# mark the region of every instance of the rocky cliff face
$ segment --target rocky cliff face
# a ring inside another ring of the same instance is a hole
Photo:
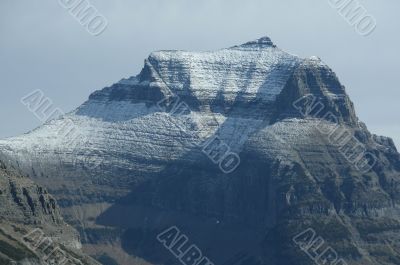
[[[48,246],[47,254],[51,253],[50,249],[63,248],[68,255],[74,257],[65,264],[97,264],[89,258],[84,256],[80,251],[81,246],[78,233],[71,227],[64,222],[55,199],[48,193],[46,189],[33,183],[30,179],[19,175],[15,170],[6,167],[4,163],[0,161],[0,264],[27,264],[38,265],[47,264],[51,259],[43,259],[45,252],[41,253],[40,249]],[[48,245],[50,241],[45,241],[45,237],[53,243]],[[29,238],[36,238],[36,240],[28,241]],[[31,237],[28,235],[35,235]],[[35,247],[37,243],[38,248]]]
[[[2,162],[0,163],[1,170],[1,183],[0,187],[1,201],[2,208],[0,210],[0,218],[15,222],[26,220],[26,223],[37,224],[53,224],[55,225],[63,223],[58,206],[57,208],[55,199],[42,187],[36,185],[27,177],[18,176],[16,172],[10,172]]]
[[[15,166],[49,189],[62,205],[64,216],[80,230],[88,253],[119,264],[179,264],[178,260],[157,241],[157,234],[170,226],[177,226],[216,264],[260,265],[313,264],[312,260],[292,239],[309,227],[325,240],[324,245],[336,250],[337,258],[330,258],[331,264],[399,264],[400,219],[399,204],[400,157],[390,138],[372,135],[357,117],[352,103],[334,72],[318,58],[303,59],[285,52],[276,47],[268,37],[244,44],[213,52],[160,51],[149,55],[140,74],[93,93],[85,103],[76,110],[25,135],[0,141],[0,154],[8,164]],[[228,174],[223,172],[218,165],[224,152],[222,148],[240,156],[240,165]],[[324,249],[313,247],[316,253]],[[214,146],[216,138],[221,146]]]

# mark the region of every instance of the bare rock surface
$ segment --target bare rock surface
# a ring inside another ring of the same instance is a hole
[[[303,59],[280,50],[268,37],[237,46],[212,52],[158,51],[148,57],[140,74],[93,93],[88,100],[75,110],[24,135],[0,141],[0,157],[8,165],[13,166],[45,187],[57,198],[67,221],[80,231],[84,246],[89,253],[105,264],[180,264],[178,260],[157,241],[157,234],[171,226],[179,227],[214,263],[224,265],[305,265],[315,263],[292,239],[309,227],[324,239],[324,247],[315,250],[320,253],[329,246],[337,252],[337,263],[341,257],[347,264],[368,265],[400,265],[400,213],[399,208],[400,156],[390,138],[373,135],[357,117],[352,103],[335,73],[317,57]],[[240,165],[227,175],[202,150],[202,145],[216,137],[240,158]],[[59,213],[50,203],[31,206],[28,197],[35,198],[42,195],[27,188],[27,196],[18,191],[11,199],[22,204],[19,215],[34,211],[52,221],[58,221]],[[6,180],[4,184],[12,195],[13,185]],[[359,154],[368,158],[364,164]],[[1,216],[8,213],[0,209]]]
[[[51,253],[55,253],[60,250],[65,253],[65,257],[58,260],[65,260],[64,264],[89,265],[99,264],[83,254],[81,250],[81,245],[79,235],[76,230],[64,222],[56,201],[44,188],[35,184],[31,179],[21,176],[13,169],[8,168],[0,160],[0,264],[5,265],[11,264],[46,265],[53,259]],[[46,253],[50,258],[46,260]]]

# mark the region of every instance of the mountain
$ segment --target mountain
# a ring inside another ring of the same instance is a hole
[[[179,260],[158,241],[156,236],[170,227],[178,228],[209,260],[199,260],[199,264],[258,265],[314,264],[315,260],[324,264],[361,264],[365,265],[400,264],[400,217],[399,206],[400,156],[390,138],[372,134],[356,115],[353,104],[335,73],[317,57],[305,59],[282,51],[267,36],[238,46],[211,52],[163,51],[152,53],[145,61],[142,71],[137,75],[95,92],[77,109],[24,135],[0,141],[0,158],[47,188],[56,198],[61,206],[64,219],[80,231],[85,251],[105,264],[180,264]],[[41,99],[29,98],[30,104],[35,105]],[[180,251],[191,246],[185,244]]]
[[[80,250],[81,246],[78,233],[71,227],[64,222],[60,214],[60,210],[55,199],[48,193],[46,189],[33,183],[29,178],[21,176],[14,170],[6,167],[4,163],[0,161],[0,260],[0,264],[4,265],[13,264],[44,265],[54,259],[55,261],[56,254],[61,254],[64,256],[58,256],[58,261],[64,261],[64,264],[88,265],[97,264],[94,260],[82,254]]]

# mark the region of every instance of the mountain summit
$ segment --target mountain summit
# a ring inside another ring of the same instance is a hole
[[[232,48],[246,48],[253,49],[262,48],[266,48],[271,47],[276,48],[275,44],[272,41],[269,37],[265,36],[256,40],[247,42],[246,43],[239,46],[235,46]]]
[[[304,59],[282,51],[267,36],[238,46],[209,52],[161,51],[152,53],[145,61],[142,72],[91,94],[88,100],[71,113],[50,121],[28,134],[0,141],[0,158],[47,188],[61,205],[64,218],[79,230],[88,254],[121,264],[179,264],[178,260],[157,241],[157,235],[169,227],[179,227],[214,264],[260,265],[315,264],[294,239],[304,231],[313,231],[324,239],[325,246],[335,250],[336,257],[330,257],[331,264],[390,265],[399,264],[400,220],[399,204],[400,158],[391,138],[371,134],[357,116],[352,103],[335,73],[318,58]],[[314,251],[324,251],[321,246]]]

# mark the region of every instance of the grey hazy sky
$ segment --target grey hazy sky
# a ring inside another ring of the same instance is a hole
[[[400,94],[397,76],[400,72],[399,56],[400,0],[359,0],[377,20],[377,28],[369,37],[362,37],[329,5],[328,0],[211,0],[195,1],[173,0],[89,0],[108,19],[109,25],[103,34],[93,37],[55,0],[0,0],[0,120],[3,125],[0,130],[0,138],[21,134],[39,125],[39,121],[20,102],[20,98],[35,89],[42,89],[55,105],[67,112],[80,105],[94,91],[110,85],[124,77],[135,75],[140,71],[144,60],[151,51],[164,49],[211,50],[232,46],[267,35],[282,49],[303,57],[317,55],[335,70],[355,104],[357,113],[372,132],[392,137],[400,148],[399,100]]]

